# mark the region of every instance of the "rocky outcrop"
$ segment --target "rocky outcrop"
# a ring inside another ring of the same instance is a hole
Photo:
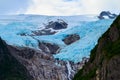
[[[56,20],[58,21],[51,21],[46,24],[44,24],[44,28],[40,30],[38,30],[32,31],[33,35],[32,33],[31,36],[35,36],[36,34],[36,36],[47,35],[52,35],[56,33],[60,30],[62,29],[66,29],[68,25],[66,22],[60,19]],[[26,34],[21,34],[24,35]]]
[[[59,52],[58,51],[60,50],[60,47],[58,45],[49,43],[41,42],[39,42],[39,47],[43,52],[51,54],[55,54]]]
[[[104,33],[102,37],[99,39],[98,43],[95,47],[91,52],[89,63],[88,61],[83,67],[75,76],[73,80],[120,80],[120,67],[119,69],[120,65],[120,16],[118,16],[116,20],[113,23],[106,33]]]
[[[53,22],[55,21],[51,21],[47,24],[49,25],[46,25],[46,28],[51,28],[55,30],[58,30],[67,28],[67,26],[68,24],[64,21],[60,19],[57,20],[59,21],[57,21]]]
[[[109,19],[113,19],[117,17],[117,15],[115,14],[113,14],[108,11],[102,11],[98,17],[100,19],[107,19],[105,18]]]
[[[47,35],[52,35],[56,33],[58,31],[53,31],[50,29],[44,29],[40,30],[33,31],[31,32],[35,35],[32,36],[37,35],[35,36]]]
[[[64,21],[61,19],[59,19],[55,21],[51,21],[47,23],[42,23],[44,24],[42,28],[41,29],[33,30],[32,29],[31,33],[24,32],[24,31],[17,33],[17,35],[24,36],[35,36],[48,35],[52,35],[58,32],[62,29],[66,29],[68,26],[68,24]]]
[[[0,80],[33,80],[32,76],[30,75],[25,66],[24,66],[18,61],[17,61],[15,57],[13,57],[8,49],[8,45],[0,38]]]
[[[65,40],[64,38],[63,40],[65,44],[69,45],[73,43],[74,42],[75,42],[80,39],[80,36],[76,34],[72,34],[67,36],[66,36]]]

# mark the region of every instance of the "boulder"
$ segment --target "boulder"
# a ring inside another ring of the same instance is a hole
[[[64,39],[63,40],[66,45],[69,45],[73,43],[74,42],[75,42],[80,39],[80,36],[76,34],[73,34],[69,35]]]

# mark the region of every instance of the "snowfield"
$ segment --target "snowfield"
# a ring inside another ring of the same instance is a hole
[[[85,57],[89,57],[90,53],[90,52],[94,47],[96,45],[99,38],[110,26],[113,21],[113,19],[108,19],[100,20],[94,15],[90,15],[72,16],[53,16],[27,15],[1,15],[0,18],[0,37],[4,40],[10,45],[12,45],[20,47],[28,47],[36,49],[39,49],[38,45],[38,41],[51,43],[52,44],[56,44],[60,46],[61,48],[60,52],[54,55],[54,58],[67,61],[72,61],[76,63],[82,61],[82,58]],[[33,36],[31,35],[33,35],[32,31],[39,30],[40,30],[50,21],[56,21],[57,19],[61,19],[68,23],[68,28],[59,30],[58,31],[56,34],[52,35]],[[77,34],[80,36],[80,40],[77,41],[69,45],[65,45],[62,39],[63,39],[69,34]],[[20,35],[23,34],[24,36]]]

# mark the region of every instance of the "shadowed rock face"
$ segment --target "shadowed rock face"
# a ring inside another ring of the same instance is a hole
[[[98,17],[100,19],[105,19],[107,16],[109,19],[113,19],[117,17],[117,15],[115,14],[110,13],[109,11],[102,11]]]
[[[58,45],[49,43],[41,42],[39,42],[39,47],[43,52],[51,54],[56,54],[60,48]]]
[[[74,42],[75,42],[80,39],[80,36],[76,34],[73,34],[69,35],[64,39],[63,40],[65,44],[69,45],[73,43]]]
[[[58,30],[67,28],[67,26],[68,24],[62,20],[60,20],[53,22],[54,21],[49,22],[49,24],[45,27],[47,28],[51,28],[55,30]]]
[[[85,66],[76,74],[73,80],[120,80],[120,67],[119,69],[120,65],[120,16],[118,16],[116,20],[113,23],[106,33],[104,33],[102,37],[99,39],[98,43],[95,48],[91,51],[90,59],[89,62],[87,62]]]
[[[33,79],[30,75],[26,68],[18,61],[12,56],[8,49],[8,47],[4,41],[3,40],[2,41],[0,37],[0,80],[33,80]]]

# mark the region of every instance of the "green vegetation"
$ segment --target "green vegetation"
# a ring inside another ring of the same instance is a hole
[[[105,53],[105,57],[108,59],[110,59],[114,56],[116,55],[120,55],[120,38],[114,42],[108,41],[107,40],[107,45],[105,45],[103,49],[104,49]],[[119,36],[120,34],[120,16],[118,16],[109,29],[101,38],[103,38],[107,36],[111,27],[117,27],[117,28],[119,32]]]
[[[93,62],[95,58],[96,54],[97,46],[98,46],[97,44],[91,52],[90,57],[90,62]]]
[[[94,68],[91,70],[90,70],[88,74],[83,75],[84,72],[83,71],[84,68],[79,71],[75,76],[73,80],[89,80],[95,77],[96,76],[96,72],[97,68],[96,67]]]
[[[105,52],[106,52],[105,56],[109,59],[116,55],[120,55],[120,39],[114,42],[108,44],[110,45],[105,46]]]

